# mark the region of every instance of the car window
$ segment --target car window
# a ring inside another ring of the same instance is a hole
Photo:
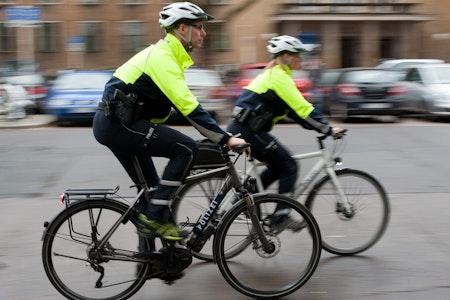
[[[433,78],[433,82],[431,83],[442,84],[450,84],[450,68],[433,68],[434,77]]]
[[[323,71],[320,78],[319,85],[327,85],[335,83],[337,81],[340,74],[340,72],[338,71]]]
[[[415,82],[421,82],[422,80],[420,75],[417,69],[411,69],[408,73],[406,77],[406,81]]]
[[[397,81],[397,77],[394,72],[379,70],[361,70],[359,71],[353,71],[345,72],[341,78],[341,82],[348,83],[381,83]]]
[[[52,88],[58,90],[79,89],[103,89],[106,82],[110,79],[111,75],[108,73],[69,73],[61,76],[56,79]]]

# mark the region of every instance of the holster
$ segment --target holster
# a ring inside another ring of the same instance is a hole
[[[114,110],[113,108],[115,118],[121,123],[126,126],[128,126],[142,117],[144,105],[144,102],[139,100],[135,94],[126,94],[117,88],[114,93],[114,106]]]
[[[253,112],[250,108],[235,107],[232,114],[235,123],[242,124],[247,124],[250,130],[254,133],[259,133],[260,131],[265,129],[270,130],[272,124],[273,114],[264,110],[263,106],[259,105]]]

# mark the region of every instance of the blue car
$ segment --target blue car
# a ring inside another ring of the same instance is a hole
[[[99,101],[101,101],[105,84],[112,77],[113,71],[68,71],[58,75],[56,79],[50,88],[47,99],[44,106],[44,112],[48,114],[52,114],[56,116],[58,121],[87,120],[92,120],[96,112]]]

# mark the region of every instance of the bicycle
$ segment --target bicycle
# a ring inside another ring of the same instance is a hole
[[[305,175],[297,181],[293,197],[300,202],[306,194],[305,206],[311,211],[319,225],[322,237],[322,247],[327,251],[334,254],[344,256],[357,254],[367,250],[377,243],[384,233],[388,225],[390,213],[390,206],[388,196],[384,188],[376,178],[366,172],[350,168],[336,169],[342,162],[342,158],[334,156],[344,138],[335,141],[335,148],[331,153],[323,144],[328,135],[321,135],[316,137],[318,144],[318,151],[293,155],[292,157],[297,160],[316,159],[315,163]],[[212,201],[213,196],[221,185],[225,177],[217,176],[192,183],[187,182],[174,200],[172,210],[175,218],[184,219],[181,213],[193,208],[202,209]],[[265,164],[252,159],[248,159],[249,166],[244,166],[245,171],[241,177],[247,187],[253,186],[254,191],[265,191],[259,175],[259,168]],[[194,257],[207,261],[213,261],[212,246],[203,247],[202,252],[193,252]],[[237,196],[230,193],[225,198],[218,212],[219,217],[230,207]],[[325,174],[319,179],[320,174]]]
[[[191,234],[184,244],[159,238],[144,238],[143,251],[134,249],[138,243],[137,220],[142,198],[148,200],[152,191],[147,187],[136,156],[134,163],[140,179],[138,196],[126,198],[118,195],[119,187],[112,189],[68,189],[59,197],[65,207],[52,221],[44,223],[42,256],[45,272],[52,285],[67,299],[103,300],[110,299],[128,299],[138,291],[148,279],[159,278],[170,284],[181,278],[184,270],[192,263],[192,251],[200,252],[206,241],[214,232],[214,259],[226,281],[236,290],[247,296],[262,299],[270,299],[282,297],[294,292],[306,283],[315,271],[321,256],[321,240],[319,227],[309,210],[301,204],[288,197],[269,193],[250,194],[243,185],[228,149],[223,147],[220,152],[225,162],[223,166],[188,176],[186,182],[194,182],[220,174],[225,177],[221,188],[199,219],[193,223]],[[278,223],[273,222],[272,215],[279,204],[291,210],[288,218],[302,224],[301,230],[292,230],[282,222]],[[230,189],[234,189],[241,199],[216,222],[215,216],[221,202]],[[248,145],[231,150],[240,153]],[[274,271],[278,279],[273,281]]]

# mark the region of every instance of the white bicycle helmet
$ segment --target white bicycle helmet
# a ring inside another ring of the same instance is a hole
[[[281,52],[299,53],[300,52],[307,51],[307,50],[304,46],[300,40],[294,37],[286,35],[282,35],[282,36],[275,37],[273,38],[268,42],[267,49],[271,54],[275,55]]]
[[[207,14],[198,6],[192,3],[188,2],[177,2],[169,5],[165,6],[158,16],[160,16],[159,23],[161,27],[166,28],[170,27],[178,21],[182,19],[199,20],[197,19],[210,20],[214,18]]]

